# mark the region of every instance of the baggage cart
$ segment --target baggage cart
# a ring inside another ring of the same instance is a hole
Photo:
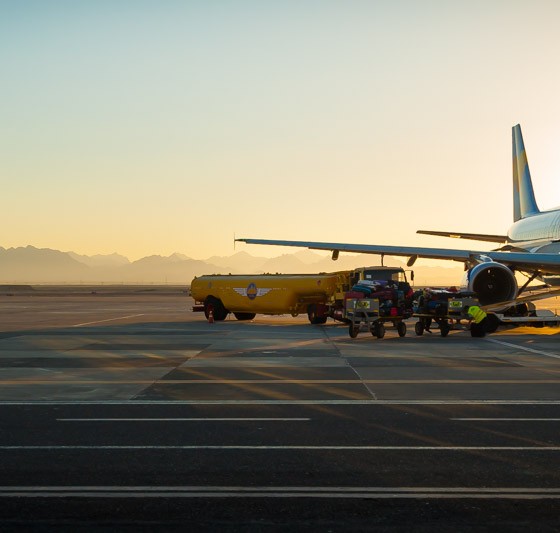
[[[362,328],[369,330],[373,336],[382,339],[385,334],[385,324],[390,323],[395,327],[399,336],[403,338],[406,334],[406,325],[403,320],[408,317],[394,314],[384,315],[380,305],[380,300],[375,298],[350,298],[345,300],[345,308],[344,317],[349,327],[349,334],[351,338],[356,338]]]
[[[461,321],[471,322],[472,318],[467,312],[469,307],[475,305],[479,305],[478,298],[471,292],[455,292],[444,290],[424,290],[422,295],[418,299],[418,303],[415,307],[414,317],[418,319],[415,325],[415,333],[419,336],[423,335],[424,331],[430,331],[430,326],[433,322],[437,323],[441,336],[446,337],[453,328],[454,325],[461,323]]]

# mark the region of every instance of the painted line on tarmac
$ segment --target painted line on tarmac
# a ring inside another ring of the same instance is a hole
[[[525,351],[558,359],[560,359],[560,355],[547,352],[526,347],[511,343],[497,340],[496,339],[486,338],[486,341],[490,342]]]
[[[303,406],[312,405],[368,405],[372,406],[381,405],[497,405],[560,405],[560,400],[547,400],[517,399],[513,400],[503,399],[490,400],[482,399],[415,400],[402,399],[388,400],[377,400],[373,399],[361,400],[347,400],[343,399],[323,400],[270,400],[262,399],[260,400],[77,400],[73,401],[63,400],[0,400],[0,406],[32,406],[36,407],[57,406],[88,406],[95,405],[104,406],[108,405],[115,406],[148,406],[189,405],[251,406],[266,405],[299,405]]]
[[[514,451],[523,451],[540,452],[549,451],[556,452],[560,451],[560,446],[389,446],[317,445],[204,445],[81,445],[0,445],[0,451],[40,451],[91,450],[184,450],[233,451],[237,450],[244,451],[248,450],[257,451],[391,451]]]
[[[70,327],[78,327],[95,324],[113,321],[121,320],[135,317],[144,316],[144,313],[140,314],[129,315],[115,318],[114,318],[95,321],[77,324],[69,326]]]
[[[412,498],[448,499],[560,499],[560,488],[509,487],[499,488],[475,487],[317,487],[281,487],[197,486],[166,486],[160,487],[144,486],[5,486],[0,488],[0,498],[20,497],[33,498],[186,498],[339,498],[349,499],[353,498],[382,499]]]
[[[560,418],[450,418],[450,420],[461,421],[527,421],[531,422],[540,421],[551,421],[556,422],[560,421]]]
[[[109,379],[94,379],[66,380],[60,378],[56,380],[48,379],[20,379],[0,380],[0,385],[55,385],[59,386],[70,385],[93,385],[116,384],[128,384],[143,385],[147,384],[168,385],[192,385],[196,384],[203,385],[248,385],[252,384],[315,385],[327,384],[331,385],[374,384],[560,384],[560,379],[512,379],[508,380],[500,379],[405,379],[371,380],[286,380],[282,379],[263,380],[259,379],[251,380],[208,380],[198,379],[190,380],[168,379],[145,379],[131,380]]]
[[[152,422],[156,421],[169,422],[185,421],[198,422],[237,422],[241,421],[258,422],[275,422],[310,421],[312,418],[210,418],[205,418],[57,418],[56,421],[67,422],[134,422],[141,421]]]

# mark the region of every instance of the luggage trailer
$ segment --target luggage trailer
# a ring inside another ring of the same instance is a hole
[[[467,312],[469,307],[475,305],[479,305],[478,300],[473,293],[462,294],[457,293],[453,295],[442,295],[441,299],[430,301],[418,306],[416,311],[412,316],[418,319],[414,328],[417,336],[423,335],[424,331],[428,331],[432,322],[437,323],[442,337],[446,337],[455,325],[459,324],[463,321],[470,325],[472,318]]]
[[[380,309],[380,300],[375,298],[350,298],[345,300],[344,315],[344,320],[349,324],[349,334],[351,338],[356,338],[359,332],[363,329],[369,330],[373,336],[380,339],[384,337],[385,333],[385,324],[390,323],[397,331],[399,337],[405,337],[407,329],[404,320],[410,317],[410,314],[404,315],[382,315]]]

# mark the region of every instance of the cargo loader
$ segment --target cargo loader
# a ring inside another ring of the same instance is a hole
[[[490,332],[495,331],[500,325],[507,326],[549,327],[560,327],[560,316],[551,310],[547,309],[537,309],[533,302],[528,302],[516,305],[502,312],[496,312],[492,313],[493,316],[492,323],[494,327]]]

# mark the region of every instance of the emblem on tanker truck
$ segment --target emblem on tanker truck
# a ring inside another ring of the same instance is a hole
[[[242,296],[247,296],[250,300],[254,300],[257,297],[265,295],[273,289],[269,288],[257,288],[256,283],[251,283],[245,288],[233,288],[234,291]]]

